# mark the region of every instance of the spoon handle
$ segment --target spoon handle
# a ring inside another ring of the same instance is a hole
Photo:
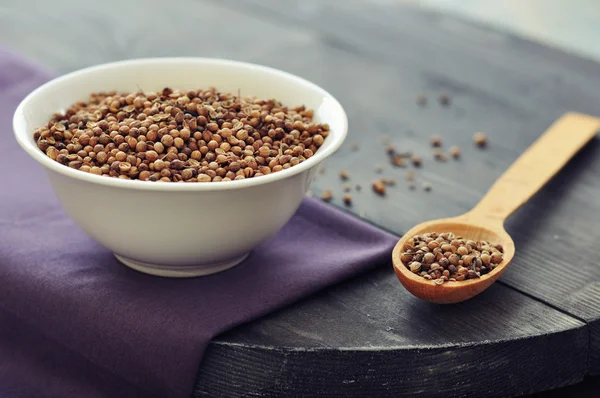
[[[547,131],[532,144],[494,184],[474,209],[470,212],[470,216],[499,219],[503,221],[528,200],[548,181],[589,141],[594,137],[600,128],[600,118],[577,113],[566,113],[549,127]]]

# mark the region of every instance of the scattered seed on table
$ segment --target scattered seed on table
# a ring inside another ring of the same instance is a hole
[[[447,161],[447,157],[442,150],[438,148],[434,152],[434,158],[439,161],[443,162]]]
[[[319,174],[324,174],[325,170],[324,166],[320,166],[318,170]]]
[[[429,183],[423,183],[423,190],[426,191],[431,191],[432,189],[432,185]]]
[[[353,143],[351,146],[351,150],[354,151],[358,151],[359,149],[359,144],[357,143]]]
[[[441,137],[437,136],[433,135],[435,136],[432,136],[430,142],[433,147],[440,147],[442,143]]]
[[[357,191],[361,191],[362,187],[360,186],[362,185],[356,184],[355,189]]]
[[[348,195],[348,194],[343,197],[344,204],[347,206],[351,206],[352,204],[352,199],[351,195]]]
[[[340,173],[340,178],[343,180],[348,180],[349,178],[349,173],[347,171],[343,170]]]
[[[450,105],[451,101],[451,99],[448,95],[444,94],[443,94],[439,96],[439,101],[442,106],[446,106]]]
[[[331,201],[333,197],[332,192],[331,190],[327,190],[322,193],[321,198],[322,200],[327,202]]]
[[[383,178],[381,181],[387,186],[394,186],[396,184],[396,180],[393,178]]]
[[[411,182],[408,187],[411,191],[412,190],[416,189],[416,184],[413,182]]]
[[[366,217],[366,213],[365,211],[361,211],[360,210],[359,215],[361,218],[365,218]]]
[[[406,162],[405,158],[399,155],[396,155],[392,157],[391,162],[393,166],[400,167],[404,167],[406,166]]]
[[[450,153],[453,158],[457,159],[461,156],[461,152],[459,147],[458,146],[454,146],[450,148]]]
[[[476,241],[457,236],[450,232],[428,233],[411,237],[404,245],[400,259],[403,264],[412,272],[438,284],[442,284],[447,281],[459,282],[468,279],[476,279],[490,272],[498,266],[503,260],[503,251],[502,246],[492,244],[486,241]]]
[[[473,140],[476,145],[480,147],[485,147],[487,144],[487,137],[484,132],[479,132],[474,135]]]
[[[386,192],[386,187],[383,181],[381,180],[376,180],[372,185],[373,190],[378,194],[383,196]]]
[[[345,184],[344,187],[344,192],[350,192],[351,190],[351,186],[347,184]]]
[[[405,175],[406,180],[409,181],[414,181],[414,172],[412,170],[408,170]]]
[[[416,103],[420,106],[424,106],[426,105],[428,101],[426,96],[422,94],[416,97]]]
[[[379,174],[382,173],[383,169],[384,169],[381,165],[377,165],[375,168],[375,172]]]
[[[394,146],[390,145],[388,145],[386,149],[387,154],[390,155],[394,155],[396,152],[396,150]]]
[[[411,161],[415,167],[417,167],[421,166],[422,162],[421,158],[419,156],[415,155],[414,154],[411,158]]]

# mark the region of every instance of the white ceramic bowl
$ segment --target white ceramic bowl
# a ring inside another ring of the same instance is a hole
[[[195,58],[155,58],[110,63],[77,71],[55,79],[36,89],[23,100],[16,110],[13,121],[14,132],[21,147],[44,167],[54,191],[68,215],[90,236],[113,253],[124,264],[139,271],[160,276],[183,277],[206,275],[230,268],[245,259],[251,250],[280,229],[296,211],[314,176],[318,165],[340,147],[347,134],[347,117],[340,103],[323,89],[301,78],[272,68],[227,60]],[[254,95],[261,98],[275,98],[290,106],[304,105],[315,110],[315,120],[330,125],[330,134],[315,155],[304,162],[283,171],[250,179],[218,183],[186,183],[152,182],[102,177],[72,169],[52,160],[37,148],[32,136],[35,128],[46,124],[53,113],[64,110],[76,101],[85,100],[91,92],[114,90],[128,92],[140,90],[158,91],[165,87],[185,90],[214,87],[222,91],[236,93],[240,88],[242,95]]]

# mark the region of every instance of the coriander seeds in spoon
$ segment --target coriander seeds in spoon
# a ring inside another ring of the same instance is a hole
[[[424,222],[412,228],[399,240],[392,253],[394,269],[402,285],[414,295],[424,300],[440,304],[461,302],[479,294],[497,280],[510,263],[515,254],[515,244],[504,228],[504,222],[510,215],[527,201],[567,163],[600,129],[600,119],[583,114],[567,113],[554,123],[530,148],[526,150],[496,182],[475,208],[460,216]]]

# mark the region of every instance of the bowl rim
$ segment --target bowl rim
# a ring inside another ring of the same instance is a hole
[[[313,168],[339,149],[347,136],[348,124],[347,114],[338,100],[328,92],[314,83],[291,73],[259,64],[220,58],[194,57],[151,57],[105,63],[80,69],[55,78],[41,85],[28,94],[18,105],[13,115],[13,132],[17,141],[23,150],[29,154],[32,158],[48,169],[71,178],[95,184],[118,188],[153,191],[184,191],[188,192],[203,191],[217,191],[230,190],[258,186],[291,177]],[[297,165],[281,171],[258,177],[239,180],[228,181],[224,183],[192,183],[156,182],[110,178],[93,174],[70,168],[51,159],[29,140],[29,133],[24,127],[21,122],[25,108],[30,101],[46,89],[59,85],[74,77],[112,67],[149,64],[148,63],[162,64],[191,63],[199,63],[231,66],[271,73],[305,86],[309,89],[317,92],[333,104],[336,109],[337,117],[341,118],[342,124],[340,129],[332,130],[327,139],[332,139],[333,143],[327,148],[320,148],[312,157]]]

